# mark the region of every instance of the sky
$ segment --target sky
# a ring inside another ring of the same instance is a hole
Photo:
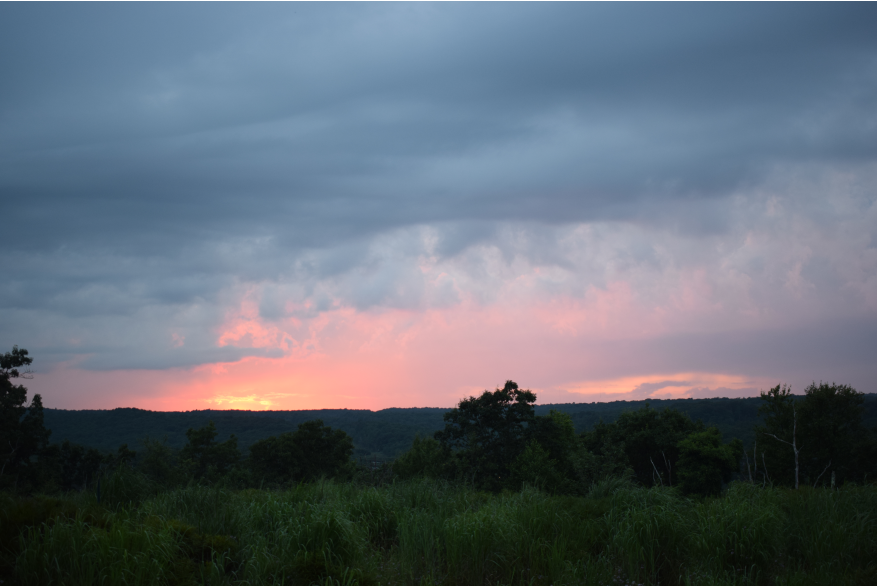
[[[607,4],[1,3],[0,8],[0,345],[26,347],[35,361],[28,387],[47,407],[70,409],[132,407],[155,410],[445,407],[511,379],[546,403],[697,397],[743,397],[785,382],[798,394],[812,381],[834,381],[877,393],[877,7],[873,4]]]

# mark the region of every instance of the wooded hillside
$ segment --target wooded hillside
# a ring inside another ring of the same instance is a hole
[[[136,450],[146,437],[159,440],[165,437],[171,446],[181,448],[186,442],[186,429],[204,427],[213,420],[221,440],[234,433],[244,451],[257,440],[293,431],[304,421],[319,419],[329,426],[343,430],[353,438],[356,457],[393,458],[409,449],[416,435],[429,436],[443,427],[443,415],[450,408],[394,408],[376,411],[343,409],[336,410],[260,411],[226,410],[203,410],[183,412],[159,412],[130,408],[119,408],[112,410],[71,410],[45,409],[45,426],[51,430],[53,442],[67,441],[111,452],[124,443]],[[602,419],[606,423],[615,421],[621,413],[640,409],[647,403],[655,409],[673,408],[720,430],[725,442],[737,437],[748,445],[753,437],[753,427],[757,423],[760,398],[733,398],[625,401],[598,403],[544,404],[535,406],[536,415],[546,415],[553,409],[570,414],[578,433],[589,430]],[[877,426],[877,394],[865,394],[863,423],[867,428]]]

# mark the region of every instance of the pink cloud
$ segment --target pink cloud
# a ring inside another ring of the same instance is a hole
[[[692,390],[716,388],[749,389],[765,382],[733,374],[671,372],[662,374],[622,375],[638,369],[626,356],[582,351],[582,343],[596,344],[608,338],[644,338],[664,331],[663,311],[638,304],[628,284],[620,282],[590,292],[582,299],[557,298],[541,304],[513,298],[485,306],[470,300],[444,309],[356,311],[350,307],[327,311],[306,322],[289,317],[270,323],[257,315],[252,292],[245,294],[238,311],[230,312],[217,337],[218,344],[271,347],[285,351],[282,358],[250,357],[237,362],[210,364],[188,369],[91,372],[68,367],[41,377],[39,388],[44,389],[48,405],[56,407],[113,407],[129,405],[155,410],[218,409],[253,409],[380,408],[412,406],[451,406],[464,397],[513,379],[538,392],[543,403],[561,395],[571,401],[593,401],[598,398],[657,397],[689,397]],[[637,393],[647,384],[670,381],[646,394]],[[617,375],[593,380],[593,374],[609,372]],[[61,382],[76,381],[75,390]]]
[[[731,226],[726,234],[686,237],[673,232],[617,222],[553,227],[550,249],[539,253],[558,262],[537,262],[538,239],[530,241],[525,227],[505,226],[491,244],[476,244],[447,259],[435,254],[438,229],[428,227],[384,235],[369,244],[368,261],[346,272],[276,282],[242,283],[221,292],[219,306],[174,318],[174,324],[161,330],[162,343],[201,358],[216,350],[274,351],[273,358],[250,356],[234,363],[210,363],[175,369],[92,371],[65,364],[31,382],[31,389],[44,394],[48,406],[74,408],[134,405],[151,409],[251,408],[294,409],[343,407],[376,409],[394,406],[452,406],[461,398],[511,379],[540,393],[540,402],[751,394],[786,380],[801,389],[812,379],[836,377],[854,385],[874,381],[873,361],[859,361],[852,370],[846,361],[853,353],[827,341],[825,324],[867,324],[877,316],[877,254],[863,239],[877,217],[877,207],[842,195],[832,199],[840,222],[829,233],[791,197],[742,197],[727,209]],[[822,282],[807,264],[818,254],[840,278]],[[805,343],[801,360],[785,349],[797,341],[783,334],[803,328]],[[112,334],[127,343],[126,329],[114,329]],[[827,357],[828,371],[811,359]],[[771,335],[780,343],[763,346]],[[272,311],[263,311],[266,300],[272,301]]]

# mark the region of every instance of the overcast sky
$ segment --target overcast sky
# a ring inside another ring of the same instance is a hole
[[[877,393],[877,7],[872,4],[286,4],[91,4],[1,3],[0,13],[0,196],[2,200],[0,342],[29,349],[37,376],[27,384],[50,407],[184,409],[451,406],[462,397],[513,379],[545,402],[750,395],[784,381],[800,394],[810,381],[829,380]]]

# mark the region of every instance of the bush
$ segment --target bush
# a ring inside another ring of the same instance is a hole
[[[520,487],[525,484],[548,491],[561,491],[568,490],[568,480],[559,472],[557,460],[551,458],[548,452],[536,440],[531,440],[526,446],[524,450],[512,464],[511,471],[515,486]]]
[[[110,508],[115,508],[136,506],[144,500],[157,494],[161,487],[142,471],[136,470],[126,465],[122,465],[114,470],[104,474],[100,479],[100,488],[101,503]]]
[[[408,479],[419,477],[439,478],[446,474],[447,464],[447,456],[438,441],[430,437],[423,438],[418,434],[414,440],[411,448],[396,459],[392,466],[394,474],[403,479]]]
[[[64,498],[0,496],[0,578],[4,583],[127,584],[271,584],[283,583],[440,584],[654,584],[874,583],[877,573],[872,554],[877,547],[877,490],[873,487],[845,487],[835,491],[824,489],[769,489],[733,482],[722,496],[690,499],[673,487],[637,488],[629,479],[608,478],[594,485],[587,497],[552,495],[531,487],[517,492],[487,493],[462,484],[420,478],[375,488],[328,482],[300,484],[286,491],[233,490],[195,485],[164,492],[114,512],[98,506],[90,492]]]
[[[715,428],[710,428],[702,432],[695,432],[679,443],[678,479],[683,492],[687,494],[712,495],[718,495],[722,488],[723,484],[729,482],[738,468],[738,460],[732,447],[721,443],[721,433]]]
[[[322,477],[335,477],[348,478],[352,475],[354,468],[350,458],[353,452],[353,441],[346,432],[323,425],[322,419],[303,422],[294,433],[286,433],[258,441],[250,447],[250,466],[256,478],[275,483],[285,483],[316,480]]]

